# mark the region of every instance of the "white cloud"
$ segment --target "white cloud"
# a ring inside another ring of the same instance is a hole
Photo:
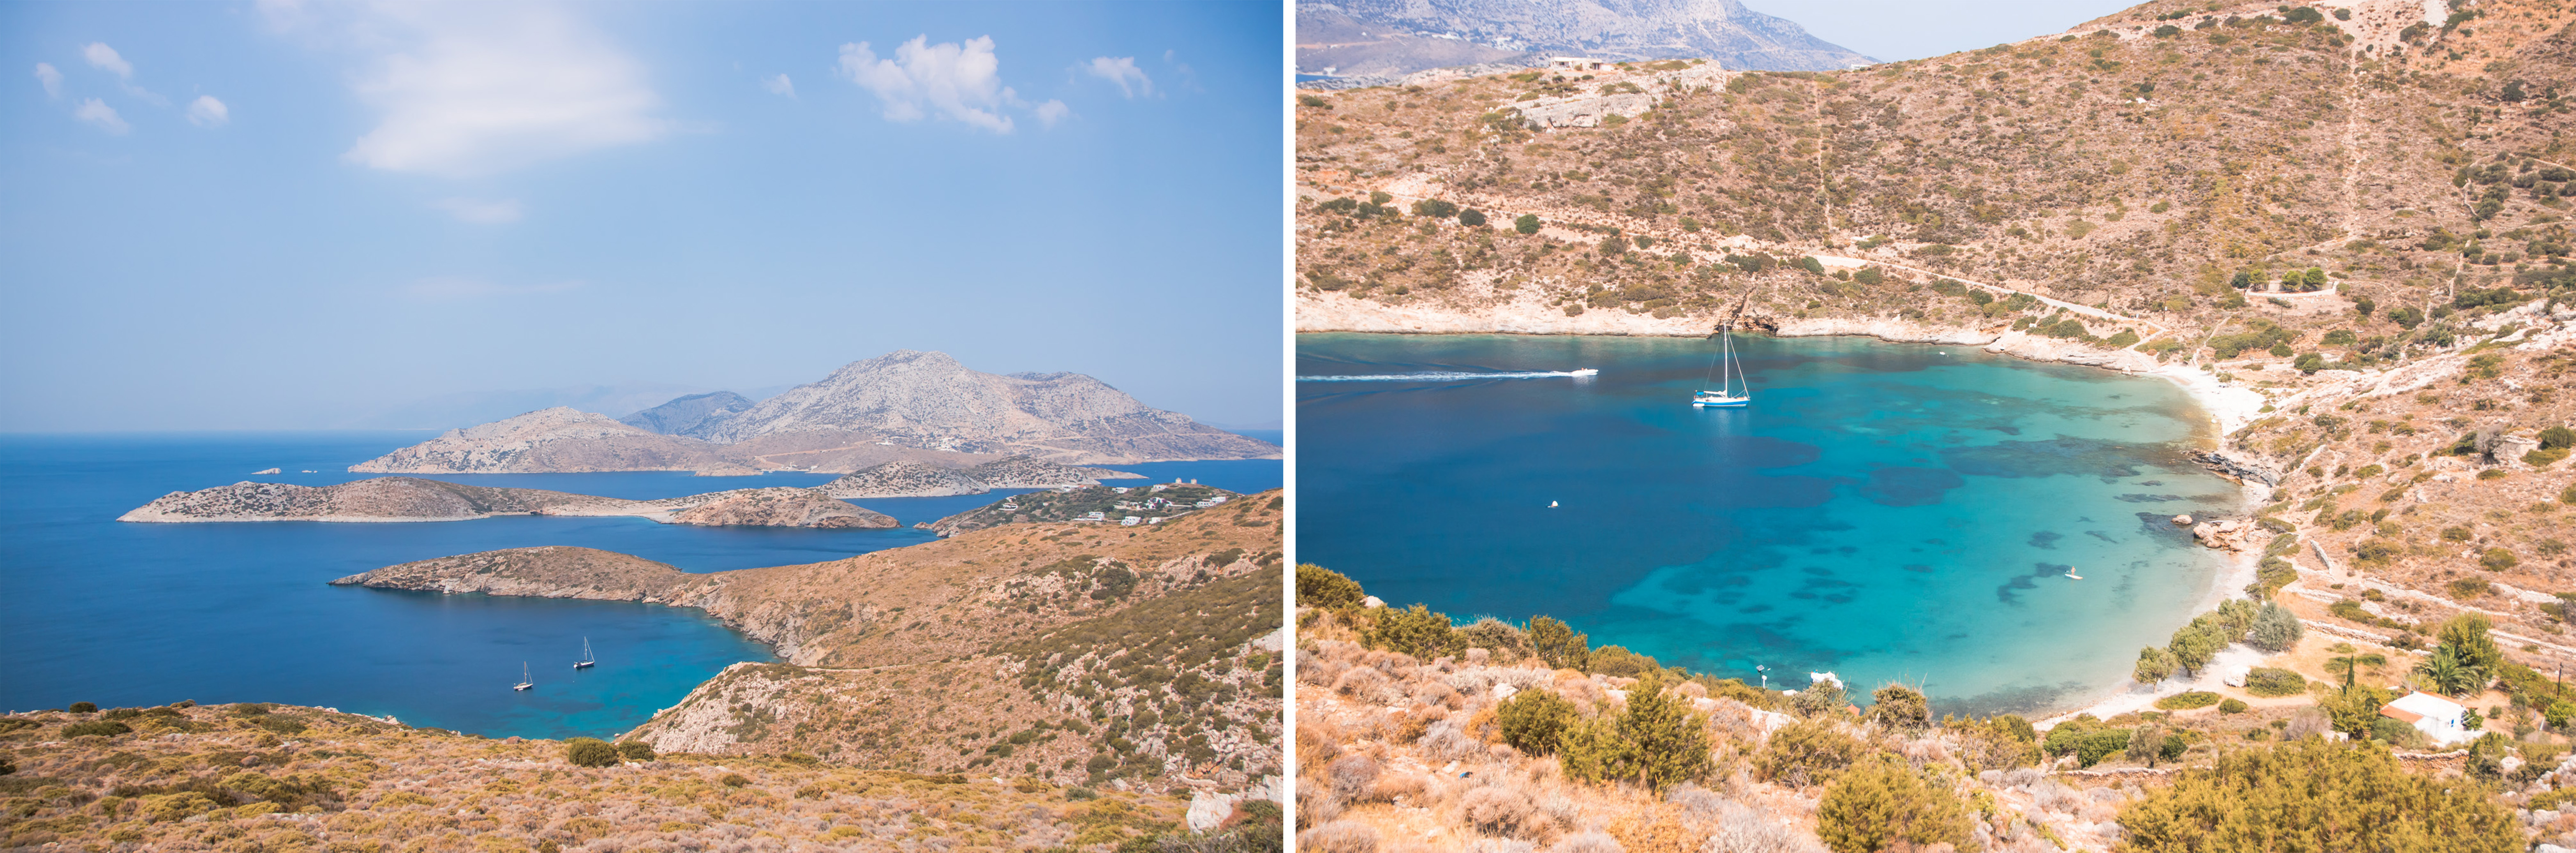
[[[211,96],[201,95],[189,104],[187,111],[187,118],[191,123],[204,127],[219,127],[229,123],[229,109],[225,103]]]
[[[496,283],[484,278],[459,276],[439,276],[419,279],[403,287],[401,293],[415,300],[437,302],[500,297],[507,298],[568,291],[580,288],[584,283],[576,280],[528,285],[512,285]]]
[[[112,72],[122,79],[131,79],[134,67],[115,50],[102,42],[93,42],[84,47],[83,54],[88,63],[94,67]]]
[[[604,148],[651,141],[670,131],[671,124],[656,115],[662,105],[641,64],[566,7],[529,4],[391,4],[348,6],[270,2],[262,8],[280,29],[303,34],[316,45],[356,53],[368,63],[351,85],[361,100],[380,111],[382,121],[343,154],[345,160],[380,169],[454,176],[483,175]]]
[[[1081,68],[1089,74],[1112,82],[1119,86],[1123,95],[1131,99],[1140,94],[1151,98],[1155,93],[1153,85],[1147,74],[1137,67],[1133,57],[1114,58],[1104,56],[1095,58]]]
[[[1036,106],[1033,112],[1043,125],[1050,128],[1070,112],[1069,108],[1059,100],[1052,99]]]
[[[899,122],[916,121],[931,113],[1003,134],[1013,132],[1014,120],[1003,112],[1003,108],[1031,108],[1010,88],[999,85],[998,60],[989,35],[957,43],[928,44],[925,34],[898,46],[892,59],[879,59],[866,42],[846,44],[841,48],[839,68],[843,76],[875,93],[884,103],[884,117]],[[1041,114],[1041,121],[1052,121],[1047,115]],[[1061,116],[1060,103],[1054,113]]]
[[[781,73],[774,77],[761,79],[763,88],[772,93],[792,97],[796,96],[793,84],[788,75]]]
[[[61,91],[62,75],[60,71],[48,63],[40,62],[35,65],[34,76],[38,79],[45,90],[49,98],[60,98]]]
[[[464,222],[478,224],[503,224],[519,221],[523,215],[521,203],[514,199],[491,201],[462,198],[449,198],[432,202],[433,207],[447,212]]]
[[[130,125],[118,115],[115,109],[105,104],[95,97],[85,100],[74,112],[74,118],[95,124],[111,134],[120,135],[127,133],[130,129]]]

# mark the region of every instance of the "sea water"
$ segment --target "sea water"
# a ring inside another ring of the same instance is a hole
[[[1461,621],[1486,614],[1517,623],[1539,614],[1566,620],[1598,646],[1615,644],[1696,670],[1803,689],[1811,672],[1835,672],[1859,694],[1898,680],[1925,688],[1944,712],[2031,712],[2065,708],[2119,684],[2137,655],[2209,604],[2222,564],[2169,518],[2237,507],[2235,487],[2191,464],[2185,452],[2212,437],[2208,417],[2173,383],[2090,368],[2029,362],[1957,346],[1893,344],[1862,338],[1734,339],[1754,400],[1744,409],[1694,409],[1692,391],[1711,387],[1717,342],[1693,338],[1309,334],[1298,337],[1298,559],[1345,572],[1394,605],[1422,602]]]
[[[908,526],[991,503],[1020,489],[965,497],[853,500],[907,525],[893,530],[826,530],[666,525],[640,519],[512,516],[457,522],[381,523],[119,523],[114,518],[168,492],[253,481],[325,485],[373,476],[345,472],[347,466],[431,437],[421,432],[56,436],[0,435],[0,710],[58,708],[80,700],[111,707],[173,702],[276,702],[327,707],[491,736],[609,736],[639,724],[730,663],[774,660],[769,650],[695,609],[631,603],[421,593],[328,586],[333,579],[401,562],[502,548],[568,544],[633,554],[697,573],[816,562],[931,541],[934,535]],[[714,478],[679,472],[436,476],[456,482],[647,500],[748,487],[820,485],[834,475],[790,473]],[[1118,466],[1157,480],[1185,478],[1245,493],[1279,486],[1281,462],[1252,460]],[[600,662],[593,669],[572,670],[586,637]],[[514,693],[524,661],[537,687]]]

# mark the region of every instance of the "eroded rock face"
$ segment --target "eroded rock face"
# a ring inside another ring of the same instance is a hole
[[[665,403],[621,418],[620,422],[658,434],[671,435],[697,436],[728,418],[752,407],[753,401],[732,392],[720,391],[679,397]]]

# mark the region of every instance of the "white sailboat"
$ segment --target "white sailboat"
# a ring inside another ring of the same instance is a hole
[[[524,691],[532,689],[534,685],[530,677],[526,662],[523,661],[523,680],[512,687],[513,691]]]
[[[573,665],[576,670],[588,668],[594,666],[596,662],[590,644],[585,636],[584,641],[584,656]]]
[[[1722,407],[1744,407],[1750,403],[1749,382],[1744,380],[1740,365],[1732,352],[1731,341],[1731,325],[1720,325],[1721,353],[1713,360],[1712,374],[1721,363],[1725,374],[1717,380],[1718,390],[1712,391],[1704,388],[1693,395],[1692,406],[1701,408]],[[1735,390],[1739,383],[1743,384],[1743,391]]]

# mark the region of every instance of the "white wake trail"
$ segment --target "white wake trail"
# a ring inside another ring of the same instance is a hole
[[[1466,381],[1492,379],[1568,378],[1597,376],[1597,369],[1582,369],[1571,371],[1477,372],[1430,372],[1406,374],[1298,376],[1296,381],[1305,382],[1425,382]]]

